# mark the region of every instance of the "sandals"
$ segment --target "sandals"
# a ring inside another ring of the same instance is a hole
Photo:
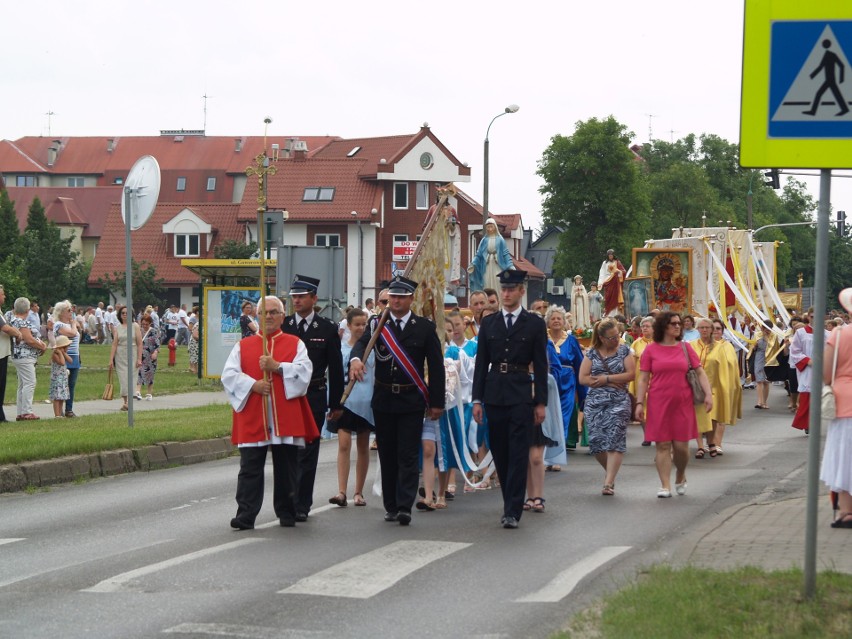
[[[434,511],[436,508],[435,504],[428,502],[424,499],[417,502],[415,506],[417,510],[425,511],[427,512]]]
[[[345,494],[341,492],[329,499],[329,503],[336,505],[340,507],[346,507],[348,504],[347,498]]]
[[[551,466],[546,466],[545,470],[549,472],[561,472],[561,469],[562,470],[560,465],[549,465]]]
[[[448,507],[444,498],[439,498],[439,499],[435,501],[432,505],[434,509],[445,509]]]
[[[532,506],[531,511],[537,513],[545,513],[545,507],[544,505],[545,499],[540,497],[536,497]]]
[[[704,458],[706,453],[705,449],[702,447],[696,451],[695,456],[696,459],[702,459]]]
[[[528,498],[525,502],[523,506],[523,511],[531,511],[534,504],[534,499],[532,498]]]
[[[721,446],[716,446],[716,452],[718,456],[722,456],[724,454]]]
[[[711,458],[715,458],[719,453],[719,451],[718,447],[714,445],[710,445],[709,448],[709,454]]]
[[[359,492],[355,492],[353,496],[354,505],[357,507],[363,507],[367,505],[367,503],[363,496],[363,494]]]
[[[614,484],[604,484],[601,493],[604,496],[614,496]]]

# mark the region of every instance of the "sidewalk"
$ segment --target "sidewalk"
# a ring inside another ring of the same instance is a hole
[[[151,401],[133,400],[133,412],[152,410],[189,408],[206,405],[227,403],[224,391],[199,391],[170,395],[155,396]],[[74,413],[79,416],[121,413],[122,399],[117,396],[112,401],[98,400],[79,401],[74,403]],[[33,412],[42,419],[54,419],[52,403],[48,404],[38,400],[33,406]],[[14,417],[14,402],[11,413]]]
[[[720,570],[732,569],[745,566],[755,566],[769,571],[796,568],[804,569],[805,551],[807,496],[804,486],[794,497],[787,497],[777,500],[758,500],[730,507],[685,537],[678,546],[673,558],[675,563]],[[820,483],[817,511],[817,538],[816,567],[818,571],[833,571],[852,574],[852,531],[845,529],[834,529],[829,526],[833,516],[830,501],[825,487]]]

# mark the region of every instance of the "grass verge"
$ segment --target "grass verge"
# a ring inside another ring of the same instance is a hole
[[[130,448],[171,441],[187,441],[213,438],[230,435],[232,409],[226,404],[194,407],[186,409],[141,411],[134,413],[134,428],[128,428],[126,413],[84,416],[73,419],[50,419],[28,422],[16,422],[13,427],[0,428],[0,464],[20,463],[25,461],[44,460],[70,455],[92,453],[123,448]]]
[[[659,566],[651,569],[640,578],[638,583],[610,596],[599,606],[575,616],[563,632],[554,635],[554,639],[601,638],[707,639],[728,638],[770,638],[849,637],[852,626],[852,575],[823,571],[818,575],[816,596],[811,601],[802,598],[803,575],[801,570],[766,572],[752,567],[722,572],[689,567],[681,569]]]
[[[178,347],[176,353],[176,366],[168,367],[168,347],[161,346],[158,358],[158,369],[155,375],[153,395],[166,395],[197,391],[215,391],[222,389],[217,380],[200,379],[188,370],[188,356],[187,347],[183,346]],[[100,399],[107,381],[107,376],[110,345],[81,345],[81,357],[82,365],[75,389],[75,401]],[[40,402],[48,398],[50,383],[50,355],[52,351],[48,350],[46,355],[39,358],[36,368],[37,380],[34,401]],[[17,388],[17,375],[10,360],[8,367],[6,397],[6,406],[11,405],[12,411],[7,413],[7,418],[15,416],[14,406]],[[115,395],[119,395],[120,384],[114,373],[113,380]]]

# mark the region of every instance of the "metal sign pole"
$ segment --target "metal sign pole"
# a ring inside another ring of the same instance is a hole
[[[126,185],[124,189],[125,197],[125,233],[126,255],[125,265],[126,269],[126,294],[127,318],[126,322],[127,358],[128,428],[134,425],[133,416],[134,382],[133,375],[136,371],[133,355],[133,346],[135,339],[132,304],[132,262],[131,239],[131,227],[133,220],[132,210],[133,200],[132,194],[134,187]],[[120,314],[117,321],[121,323]]]
[[[820,193],[818,210],[813,313],[811,320],[813,331],[813,347],[811,361],[811,398],[809,416],[809,433],[805,554],[804,573],[804,596],[810,600],[815,596],[816,582],[816,555],[817,535],[819,464],[821,437],[821,393],[823,385],[824,335],[824,320],[826,312],[827,276],[829,244],[831,169],[823,169],[820,173]]]

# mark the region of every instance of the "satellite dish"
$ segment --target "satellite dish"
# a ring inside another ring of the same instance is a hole
[[[122,200],[121,212],[123,222],[127,225],[127,208],[130,207],[130,230],[138,230],[148,221],[157,203],[161,181],[159,164],[153,156],[147,155],[138,159],[131,169],[124,186],[125,196]]]

